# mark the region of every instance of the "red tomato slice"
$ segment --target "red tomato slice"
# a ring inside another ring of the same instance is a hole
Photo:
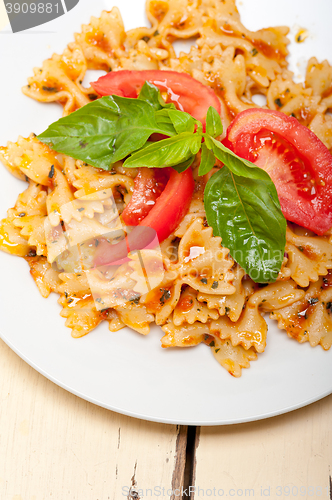
[[[164,190],[158,199],[155,205],[148,215],[139,224],[145,226],[155,229],[158,239],[160,243],[166,239],[177,227],[182,219],[188,211],[194,190],[195,185],[191,167],[182,173],[179,173],[172,169],[169,180]]]
[[[167,92],[168,96],[168,102],[173,102],[179,110],[184,111],[190,114],[195,118],[205,124],[206,115],[209,107],[212,106],[221,114],[221,105],[216,95],[213,90],[197,81],[187,74],[172,71],[150,70],[139,71],[119,70],[121,71],[111,72],[91,84],[94,89],[102,96],[111,95],[118,95],[124,97],[136,98],[146,80],[156,86],[163,92]]]
[[[131,251],[147,248],[154,239],[158,238],[159,243],[165,240],[177,227],[189,208],[195,186],[192,171],[190,168],[181,174],[170,168],[169,179],[165,188],[146,217],[133,230],[126,239],[113,246],[105,240],[98,245],[97,253],[93,263],[97,266],[101,266],[120,261],[126,258],[129,251]]]
[[[135,188],[131,200],[126,207],[122,214],[123,221],[128,226],[134,226],[138,225],[140,221],[146,217],[153,207],[164,189],[169,179],[169,174],[168,169],[160,169],[140,168],[136,177],[134,185]]]
[[[239,156],[252,162],[268,172],[277,189],[282,211],[286,219],[311,230],[320,235],[330,229],[332,225],[332,156],[326,147],[313,132],[299,123],[297,119],[277,111],[253,108],[239,113],[228,128],[225,144]]]

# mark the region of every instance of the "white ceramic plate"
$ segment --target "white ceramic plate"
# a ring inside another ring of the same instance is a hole
[[[155,326],[148,337],[144,337],[128,329],[115,333],[109,333],[106,323],[82,339],[74,340],[64,324],[55,295],[46,300],[41,297],[29,274],[27,265],[24,260],[0,253],[0,336],[15,352],[42,374],[67,390],[91,402],[124,414],[159,422],[210,425],[237,423],[265,418],[301,407],[332,393],[332,350],[325,353],[321,347],[313,348],[288,339],[286,334],[270,324],[267,350],[239,379],[234,379],[216,363],[209,349],[202,345],[194,348],[165,350],[160,347],[161,329]],[[39,104],[23,96],[19,90],[35,67],[55,51],[61,51],[72,38],[72,33],[103,9],[119,4],[127,29],[146,23],[144,12],[144,0],[81,0],[78,6],[64,17],[28,32],[12,35],[8,29],[0,32],[0,97],[1,103],[0,144],[5,144],[7,140],[15,141],[19,134],[25,136],[32,131],[39,133],[62,114],[59,106]],[[296,75],[300,75],[305,60],[313,55],[331,60],[332,32],[329,24],[332,17],[332,2],[328,0],[316,0],[314,6],[311,0],[242,0],[239,5],[244,24],[251,29],[282,24],[292,27],[292,41],[299,26],[308,28],[310,35],[304,44],[291,43],[291,63]],[[14,205],[17,196],[26,186],[12,177],[4,168],[0,168],[0,217],[5,216],[6,209]]]

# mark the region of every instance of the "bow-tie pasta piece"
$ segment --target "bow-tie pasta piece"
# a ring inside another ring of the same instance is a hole
[[[235,278],[232,283],[237,291],[231,295],[214,295],[206,293],[198,293],[197,300],[203,303],[206,303],[209,309],[217,309],[220,316],[227,315],[231,321],[235,322],[239,319],[245,304],[246,300],[253,292],[253,282],[248,279],[243,283],[243,279],[245,275],[245,271],[240,266],[236,265],[234,271]]]
[[[304,297],[305,293],[302,289],[298,288],[297,284],[292,279],[284,282],[276,282],[262,288],[255,292],[249,300],[250,304],[258,304],[259,310],[263,312],[268,312],[277,310],[291,305]]]
[[[46,240],[45,233],[45,222],[46,216],[32,215],[34,216],[24,216],[13,220],[13,225],[16,227],[21,229],[20,234],[28,240],[28,245],[36,249],[36,254],[39,256],[43,255],[46,256],[47,252]]]
[[[258,304],[249,304],[249,301],[239,320],[235,323],[225,316],[215,321],[212,321],[210,327],[211,334],[223,340],[230,339],[233,346],[242,345],[247,350],[253,347],[260,353],[264,352],[266,345],[267,326],[258,309]]]
[[[72,335],[75,339],[81,337],[87,334],[99,325],[101,321],[107,319],[107,310],[103,311],[99,311],[96,309],[94,300],[91,294],[87,294],[86,296],[80,297],[70,297],[66,298],[63,294],[58,300],[58,302],[63,308],[60,314],[63,318],[66,318],[65,326],[72,329]]]
[[[236,288],[233,283],[235,278],[234,273],[231,269],[235,263],[229,256],[229,251],[221,246],[221,238],[213,238],[212,229],[204,227],[203,218],[196,218],[185,233],[179,244],[178,252],[178,262],[174,264],[168,263],[168,269],[160,286],[148,294],[144,301],[149,311],[156,315],[156,322],[159,326],[165,323],[179,301],[183,285],[189,285],[192,289],[200,292],[217,296],[222,293],[231,294],[235,292]],[[196,305],[199,309],[209,316],[211,312],[206,311],[203,304]]]
[[[120,321],[134,330],[143,335],[147,335],[150,331],[150,325],[154,320],[154,315],[148,313],[146,307],[140,304],[133,303],[133,301],[123,307],[119,306],[115,306],[114,308],[118,315]]]
[[[58,292],[64,295],[66,299],[70,298],[79,297],[83,298],[85,296],[92,293],[91,291],[87,277],[85,272],[80,273],[60,273],[59,277],[62,283],[58,288]]]
[[[132,304],[138,304],[140,300],[140,293],[136,292],[134,289],[137,282],[131,278],[132,270],[126,262],[116,269],[114,270],[113,266],[103,266],[105,267],[91,269],[86,272],[87,279],[95,301],[97,309],[101,310],[107,308],[113,308],[117,306],[122,307],[130,306]]]
[[[233,346],[229,340],[222,340],[216,337],[210,344],[211,350],[215,358],[232,376],[236,377],[240,377],[242,373],[242,368],[250,368],[250,361],[254,361],[257,360],[257,354],[253,348],[246,350],[241,346]]]
[[[13,175],[22,180],[26,180],[31,179],[37,183],[48,187],[52,185],[54,168],[59,168],[60,166],[57,158],[57,154],[46,145],[39,141],[33,133],[27,138],[19,137],[16,143],[8,142],[7,147],[0,147],[0,159],[2,162]]]
[[[88,69],[96,69],[108,71],[122,69],[135,70],[158,69],[159,61],[168,58],[168,51],[161,48],[149,46],[146,42],[152,36],[155,30],[151,28],[139,28],[125,33],[123,22],[119,9],[114,6],[109,12],[103,11],[100,18],[92,17],[89,25],[82,25],[82,33],[75,33],[75,42],[82,50],[87,62]],[[83,89],[88,92],[88,96],[92,99],[95,95],[93,89]],[[71,49],[76,44],[69,44],[67,48]]]
[[[239,320],[235,323],[231,322],[228,317],[223,317],[216,321],[212,321],[210,327],[211,333],[223,340],[230,339],[233,346],[241,345],[247,350],[253,346],[259,353],[264,352],[266,345],[267,325],[261,314],[265,309],[270,311],[270,308],[280,308],[287,304],[291,304],[295,302],[303,296],[303,292],[296,289],[296,283],[287,282],[276,282],[260,289],[251,295]]]
[[[178,250],[178,254],[179,262],[175,267],[178,271],[182,281],[190,286],[199,292],[219,295],[222,294],[233,294],[236,290],[232,282],[234,278],[234,273],[232,269],[234,262],[230,256],[227,248],[222,247],[220,237],[213,237],[213,230],[209,227],[204,227],[203,219],[197,218],[190,226],[181,240]]]
[[[299,119],[302,124],[308,126],[310,124],[312,117],[322,110],[321,97],[313,94],[313,88],[305,88],[302,83],[294,83],[292,80],[293,74],[285,70],[282,75],[278,75],[276,79],[272,82],[267,93],[267,104],[270,109],[278,110],[290,116],[294,116]]]
[[[115,310],[113,309],[109,309],[108,311],[107,318],[106,318],[109,324],[109,330],[112,332],[116,332],[120,330],[126,326],[121,320],[119,316]]]
[[[110,233],[111,228],[100,223],[96,218],[92,219],[87,218],[83,217],[81,221],[79,222],[73,219],[69,223],[65,225],[65,229],[68,240],[70,247],[78,244],[82,245],[86,242],[93,240],[95,241],[100,236]],[[115,227],[114,230],[120,229],[123,227]],[[92,246],[95,248],[93,242]]]
[[[200,218],[206,221],[206,216],[203,199],[203,192],[198,198],[193,198],[190,205],[187,216],[185,215],[178,227],[175,231],[173,236],[177,237],[182,238],[191,225],[195,219]],[[198,193],[194,193],[194,197],[195,195]]]
[[[55,227],[59,225],[61,221],[61,207],[69,203],[74,200],[74,196],[70,185],[65,175],[61,171],[61,170],[55,167],[53,177],[53,187],[51,191],[48,195],[46,204],[50,224]]]
[[[25,215],[29,216],[38,215],[47,215],[46,198],[47,200],[47,192],[45,187],[29,179],[29,184],[27,189],[20,194],[17,199],[16,203],[14,207],[8,210],[8,217],[19,217]]]
[[[47,298],[50,294],[52,292],[60,293],[59,289],[62,283],[59,277],[59,272],[52,267],[47,260],[46,257],[40,256],[34,257],[27,257],[26,260],[30,267],[30,273],[36,284],[39,291],[44,298]]]
[[[89,93],[92,92],[94,99],[96,95],[92,90],[86,89],[81,85],[87,69],[86,59],[81,48],[78,44],[73,43],[64,50],[63,55],[54,54],[51,58],[44,61],[41,68],[34,68],[34,76],[27,79],[29,84],[22,88],[23,93],[29,97],[41,102],[59,102],[63,104],[64,108],[63,115],[67,115],[72,112],[90,102]]]
[[[115,198],[117,193],[119,196],[119,190],[122,190],[125,203],[129,202],[134,189],[134,182],[130,176],[102,171],[89,166],[85,166],[75,171],[76,180],[73,184],[77,190],[75,193],[75,198],[81,198],[96,192],[102,191],[105,189],[112,189]]]
[[[149,46],[156,47],[161,47],[167,50],[172,57],[176,57],[174,49],[172,45],[169,41],[170,37],[174,37],[180,39],[193,37],[198,34],[198,30],[202,23],[202,13],[196,7],[197,2],[192,3],[187,0],[172,0],[162,1],[148,0],[146,4],[146,14],[153,27],[153,36],[149,42]]]
[[[160,286],[150,292],[141,301],[146,305],[148,312],[155,314],[155,321],[157,325],[164,325],[169,317],[170,317],[180,298],[183,283],[179,280],[176,280],[177,275],[175,275],[175,280],[171,279],[170,273],[166,273],[163,281]]]
[[[309,128],[324,144],[331,152],[332,146],[332,116],[329,114],[321,112],[317,112],[313,119],[311,120]],[[325,111],[332,107],[332,97],[329,95],[329,102],[327,107]],[[327,104],[327,100],[323,99],[324,104]]]
[[[96,214],[102,214],[104,211],[104,207],[103,203],[99,201],[78,199],[64,205],[60,208],[61,216],[62,220],[67,224],[73,219],[77,221],[77,222],[81,222],[83,218],[93,219]]]
[[[0,223],[0,249],[5,252],[14,255],[22,257],[28,256],[31,251],[31,247],[28,243],[27,238],[21,235],[21,229],[14,226],[13,222],[14,218],[5,218]]]
[[[37,250],[40,255],[44,253],[45,247],[44,248],[45,239],[44,235],[40,232],[40,228],[36,231],[38,224],[46,215],[46,202],[47,194],[43,187],[30,180],[28,188],[24,192],[19,195],[14,208],[9,209],[7,213],[8,217],[4,219],[0,222],[0,249],[11,254],[23,257],[30,255],[35,255]],[[31,224],[22,231],[25,222],[20,223],[21,219],[30,220]],[[33,232],[35,237],[29,239]]]
[[[164,259],[160,250],[144,249],[129,255],[130,261],[128,264],[132,271],[130,274],[130,278],[136,282],[134,289],[141,297],[156,289],[160,286],[164,279],[165,275]]]
[[[69,156],[62,154],[57,156],[59,162],[62,169],[63,174],[65,175],[71,186],[76,179],[75,175],[75,171],[79,168],[80,168],[81,164],[80,160],[77,160]]]
[[[277,278],[277,281],[283,281],[288,280],[291,276],[291,270],[288,266],[287,268],[288,262],[288,256],[284,256],[280,271]]]
[[[323,235],[327,237],[328,237],[329,240],[328,240],[331,245],[332,243],[332,228]],[[332,130],[332,127],[331,128]]]
[[[308,341],[313,348],[319,344],[326,350],[330,348],[332,344],[332,274],[330,271],[328,276],[321,278],[316,282],[311,284],[305,292],[302,299],[287,307],[271,312],[270,317],[278,321],[278,328],[286,330],[288,336],[295,339],[301,343]]]
[[[219,314],[217,309],[211,309],[205,304],[197,300],[197,292],[190,287],[187,287],[181,294],[179,301],[176,306],[174,310],[173,317],[173,321],[176,326],[180,326],[184,323],[192,324],[198,321],[202,323],[206,323],[210,319],[218,319]]]
[[[191,325],[185,324],[177,327],[171,319],[161,328],[165,333],[164,337],[161,339],[162,347],[189,347],[204,343],[211,347],[214,356],[219,363],[232,375],[236,377],[241,376],[242,368],[250,368],[250,361],[257,359],[257,355],[253,348],[246,350],[241,346],[233,346],[229,340],[222,340],[210,334],[207,326],[197,321]]]
[[[236,47],[232,46],[225,49],[221,58],[213,62],[212,70],[223,89],[224,97],[228,107],[232,112],[236,114],[254,106],[252,103],[245,103],[241,98],[245,92],[246,80],[247,77],[245,59],[242,54],[235,54]]]
[[[179,326],[175,326],[171,318],[169,318],[166,324],[162,326],[162,329],[165,333],[161,340],[161,344],[163,348],[172,347],[187,347],[194,346],[202,342],[204,342],[209,332],[208,326],[203,324],[198,321],[190,325],[186,324]]]
[[[45,220],[45,234],[47,249],[47,259],[49,263],[55,266],[60,272],[64,271],[67,272],[76,273],[81,272],[83,268],[82,263],[82,257],[80,249],[77,245],[73,247],[69,248],[67,239],[61,224],[55,227],[51,225],[48,217]]]
[[[136,320],[137,327],[142,329],[144,321],[146,322],[146,311],[145,318],[143,322],[143,311],[139,316],[138,312],[130,309],[129,320],[125,315],[127,323],[122,322],[120,318],[122,311],[121,309],[118,313],[114,310],[103,306],[92,294],[87,273],[83,272],[79,273],[61,273],[59,276],[61,282],[56,291],[62,295],[59,301],[64,308],[61,315],[67,318],[66,325],[73,329],[73,336],[78,337],[84,335],[97,326],[102,320],[108,320],[110,330],[114,332],[119,330],[127,325],[133,327],[127,322]],[[78,325],[74,326],[77,319]]]
[[[88,69],[93,69],[109,71],[111,69],[119,69],[118,57],[123,55],[123,45],[125,38],[124,26],[120,12],[117,7],[113,7],[111,12],[103,11],[100,18],[91,17],[90,24],[86,25],[82,25],[82,29],[81,33],[75,33],[75,41],[81,48],[87,62]]]
[[[306,80],[305,78],[306,87],[314,89],[313,90],[314,95],[318,95],[322,96],[326,94],[326,91],[330,90],[332,83],[332,68],[329,64],[327,60],[325,60],[320,64],[316,57],[313,57],[309,59],[306,72]]]
[[[328,270],[332,268],[332,246],[326,237],[310,236],[306,236],[296,235],[288,226],[286,236],[286,251],[288,255],[288,261],[287,266],[291,271],[291,276],[296,283],[302,287],[307,287],[312,282],[316,282],[320,276],[327,274]]]

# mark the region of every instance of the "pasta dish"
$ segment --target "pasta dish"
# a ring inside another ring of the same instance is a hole
[[[120,12],[117,7],[84,25],[61,55],[55,54],[34,70],[22,93],[42,103],[56,102],[63,106],[63,117],[38,136],[21,137],[0,148],[0,160],[13,175],[28,184],[0,224],[0,250],[25,259],[41,295],[46,298],[53,292],[59,295],[61,314],[74,337],[83,337],[106,320],[112,333],[127,326],[145,336],[153,322],[162,327],[161,347],[189,347],[205,342],[216,359],[235,378],[266,349],[268,325],[263,317],[267,315],[292,339],[328,350],[332,342],[332,66],[313,57],[308,62],[304,84],[296,83],[287,65],[288,28],[283,26],[250,31],[243,26],[234,0],[146,0],[146,12],[151,26],[125,31]],[[173,44],[177,40],[195,38],[195,46],[177,56]],[[86,84],[86,70],[104,70],[105,76]]]

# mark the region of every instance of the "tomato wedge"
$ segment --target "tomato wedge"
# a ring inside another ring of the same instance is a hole
[[[187,212],[189,208],[195,186],[192,171],[189,167],[184,173],[179,173],[170,168],[169,179],[165,188],[146,217],[140,221],[138,226],[133,229],[126,239],[113,246],[105,240],[98,245],[96,256],[94,260],[94,266],[102,266],[117,262],[127,257],[129,251],[139,250],[148,247],[156,237],[159,243],[165,240],[176,228],[184,216]]]
[[[145,217],[139,224],[145,226],[155,229],[158,239],[160,243],[166,239],[176,228],[189,209],[195,185],[191,167],[181,174],[172,169],[170,175],[169,180],[164,190],[158,199],[155,205],[146,218]]]
[[[311,230],[320,236],[332,227],[332,155],[326,147],[313,132],[299,123],[297,119],[273,110],[252,108],[239,113],[229,126],[224,144],[231,149],[239,156],[252,162],[268,172],[277,189],[282,211],[286,219]]]
[[[172,71],[150,70],[137,71],[123,70],[111,72],[95,81],[91,83],[92,87],[102,96],[111,95],[118,95],[124,97],[136,98],[146,80],[156,86],[163,92],[167,92],[168,98],[168,102],[173,102],[179,110],[184,111],[190,114],[195,118],[205,124],[206,115],[209,107],[212,106],[221,114],[221,108],[220,102],[214,91],[193,78],[187,74]]]
[[[128,226],[134,226],[138,225],[140,221],[146,217],[153,207],[164,189],[169,179],[169,169],[160,169],[140,168],[134,182],[134,191],[131,200],[126,207],[122,214],[123,221]]]

